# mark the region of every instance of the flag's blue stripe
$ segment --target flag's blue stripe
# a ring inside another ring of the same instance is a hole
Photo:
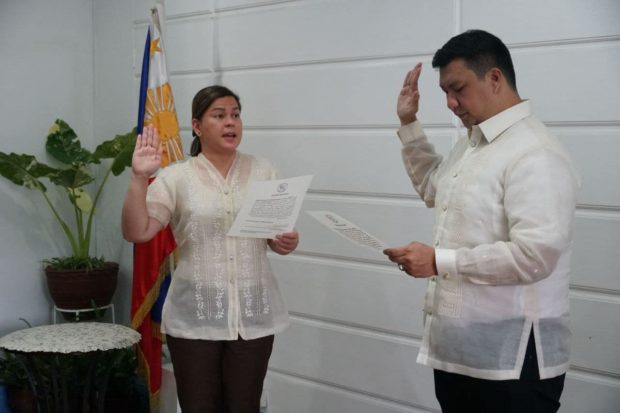
[[[171,280],[171,274],[167,274],[162,281],[158,297],[153,306],[151,310],[151,320],[160,324],[161,324],[162,317],[163,305],[167,295],[170,286]]]
[[[137,130],[138,134],[141,134],[143,129],[144,123],[145,109],[147,92],[148,88],[149,71],[150,55],[150,31],[147,27],[147,33],[143,59],[142,66],[140,87],[139,102],[138,118],[137,125]]]

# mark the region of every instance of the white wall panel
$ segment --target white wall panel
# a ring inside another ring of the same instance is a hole
[[[261,6],[266,6],[277,5],[283,3],[294,3],[300,0],[212,0],[216,11],[224,11],[240,9],[247,8],[251,8]]]
[[[620,405],[620,382],[617,378],[615,379],[600,378],[596,376],[592,375],[574,372],[568,372],[566,378],[565,385],[561,400],[562,406],[560,410],[561,413],[582,413],[586,412],[599,413],[617,413]]]
[[[207,14],[194,17],[181,19],[175,19],[167,22],[165,28],[166,32],[164,37],[167,67],[169,75],[174,75],[174,72],[213,72],[213,38],[212,20]],[[142,23],[135,26],[134,31],[134,72],[136,76],[140,76],[148,23]]]
[[[620,352],[618,346],[620,342],[620,299],[581,293],[571,293],[570,311],[571,315],[571,322],[573,334],[571,364],[586,369],[596,370],[616,376],[620,375]]]
[[[165,43],[167,58],[168,72],[185,71],[209,71],[212,69],[213,49],[213,38],[212,19],[208,16],[204,15],[195,17],[168,21],[166,25],[166,33]]]
[[[290,376],[272,371],[267,376],[265,386],[268,392],[269,412],[278,413],[343,413],[347,412],[364,413],[408,413],[439,412],[438,408],[420,409],[412,408],[399,404],[387,402],[361,394],[335,388],[311,381]],[[594,375],[572,372],[567,374],[564,390],[561,399],[562,406],[560,411],[564,413],[580,413],[592,411],[598,413],[617,413],[617,407],[620,403],[620,383],[614,379],[600,379]]]
[[[402,146],[395,129],[387,131],[379,130],[350,130],[328,131],[314,130],[298,131],[294,130],[276,131],[246,130],[240,150],[265,157],[273,161],[279,169],[283,177],[289,177],[310,174],[314,175],[310,188],[317,190],[352,192],[367,192],[375,194],[396,194],[417,196],[402,164],[401,151]],[[428,133],[430,141],[434,144],[439,153],[448,154],[456,132],[447,129],[437,130],[429,129]]]
[[[0,1],[0,94],[2,98],[0,117],[2,128],[0,150],[7,153],[26,153],[34,155],[43,162],[50,162],[45,152],[45,141],[49,128],[57,117],[63,119],[73,127],[85,147],[93,149],[94,121],[94,70],[93,5],[91,1],[75,0],[63,0],[52,2],[29,1]],[[0,178],[0,259],[2,265],[0,272],[0,336],[14,330],[27,327],[18,318],[24,318],[34,325],[44,324],[50,321],[51,300],[45,284],[41,261],[49,257],[69,253],[70,247],[40,193],[17,186],[4,178]],[[55,185],[48,185],[48,195],[57,206],[65,201],[63,190],[56,191]],[[69,212],[69,205],[58,207],[61,215]]]
[[[612,412],[620,403],[619,327],[620,259],[616,251],[620,242],[619,139],[620,105],[620,2],[613,0],[486,1],[480,0],[427,1],[419,0],[168,0],[167,4],[166,41],[168,64],[186,151],[190,141],[191,99],[198,90],[217,81],[240,93],[246,130],[241,150],[274,160],[284,176],[315,174],[297,226],[302,236],[298,255],[270,257],[295,321],[292,327],[276,339],[268,383],[270,413],[383,413],[437,411],[430,369],[415,364],[425,282],[406,277],[381,254],[355,245],[322,227],[303,211],[315,209],[329,209],[363,227],[390,245],[402,245],[414,240],[431,243],[434,214],[417,199],[401,164],[395,105],[404,75],[418,60],[423,60],[420,118],[441,154],[448,152],[458,130],[438,85],[438,73],[429,65],[433,52],[458,31],[473,27],[491,30],[512,46],[520,94],[532,100],[535,114],[552,126],[573,157],[583,179],[575,228],[571,302],[573,322],[573,362],[577,370],[569,373],[563,399],[563,413]],[[138,78],[151,1],[133,0],[134,76]]]
[[[322,383],[336,383],[342,387],[373,395],[382,395],[385,399],[426,408],[437,408],[433,386],[432,370],[415,363],[418,347],[412,340],[394,339],[384,335],[367,333],[360,330],[335,327],[324,323],[295,319],[291,326],[275,340],[274,350],[269,366],[277,371],[316,380]]]
[[[508,0],[462,0],[462,24],[463,30],[472,29],[483,29],[495,34],[508,44],[586,38],[620,35],[620,26],[617,21],[620,16],[620,3],[616,0],[549,0],[545,1],[531,0],[522,0],[518,1]]]
[[[576,128],[558,128],[553,130],[563,143],[571,155],[582,180],[582,184],[579,194],[578,203],[596,206],[620,206],[620,167],[617,166],[620,159],[620,127],[588,127]]]
[[[354,0],[300,2],[257,10],[222,15],[218,22],[219,50],[221,68],[247,67],[286,63],[333,60],[392,55],[431,54],[442,45],[440,39],[451,37],[454,8],[451,2],[412,2],[408,0],[392,0],[385,2],[370,0]]]
[[[517,75],[517,84],[522,98],[532,99],[534,113],[545,122],[604,122],[617,120],[620,110],[620,42],[604,42],[591,45],[571,45],[547,48],[518,49],[513,51],[513,58]]]
[[[280,287],[290,311],[311,317],[337,321],[341,323],[367,327],[371,329],[422,338],[423,300],[427,285],[426,281],[412,278],[400,271],[394,266],[373,266],[296,256],[282,258],[272,255],[271,262]]]
[[[272,257],[272,264],[289,309],[296,314],[398,334],[420,338],[422,334],[422,311],[427,282],[409,277],[392,267],[368,266],[332,261],[325,261],[304,257],[293,256],[288,258]],[[620,375],[620,357],[616,343],[620,342],[620,313],[618,300],[604,296],[578,292],[571,295],[571,320],[573,335],[572,365],[595,370],[613,375]]]
[[[590,287],[599,289],[610,290],[617,294],[620,290],[620,277],[618,271],[620,267],[620,255],[618,251],[620,244],[620,216],[616,213],[604,213],[578,212],[575,221],[575,230],[573,240],[573,251],[571,277],[571,284],[582,287]]]
[[[164,0],[166,19],[176,15],[193,14],[198,14],[205,13],[212,10],[214,0]],[[150,9],[155,4],[155,0],[133,0],[133,14],[134,20],[141,21],[139,20],[150,21]]]
[[[356,224],[387,244],[393,246],[404,245],[414,240],[430,244],[432,240],[432,228],[434,219],[432,210],[425,207],[421,201],[408,200],[398,201],[386,201],[367,199],[352,200],[348,198],[322,197],[315,195],[308,195],[304,203],[297,225],[301,235],[299,249],[303,251],[321,255],[347,257],[356,260],[370,260],[381,263],[390,261],[382,253],[361,247],[334,233],[321,225],[313,218],[304,212],[308,210],[329,210]]]
[[[267,376],[265,386],[268,397],[268,413],[343,413],[347,412],[364,413],[423,413],[431,411],[435,412],[439,410],[419,409],[361,394],[290,376],[271,371]]]
[[[211,73],[199,73],[195,74],[178,76],[172,76],[170,80],[173,92],[176,109],[179,123],[181,127],[187,130],[189,135],[191,135],[191,107],[192,101],[196,93],[201,89],[214,83],[214,75]]]
[[[404,59],[396,61],[348,63],[262,70],[224,72],[221,80],[240,94],[244,107],[244,119],[246,127],[261,127],[294,126],[300,127],[385,126],[396,127],[399,123],[395,114],[396,100],[406,74],[417,61]],[[426,123],[450,125],[453,116],[446,107],[444,98],[438,86],[438,74],[427,64],[420,80],[422,97],[420,119]]]

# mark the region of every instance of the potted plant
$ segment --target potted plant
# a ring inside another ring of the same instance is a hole
[[[90,252],[93,220],[102,191],[111,173],[117,177],[130,165],[136,137],[135,130],[102,142],[93,153],[83,148],[74,130],[63,120],[58,119],[50,127],[46,142],[46,152],[60,164],[58,168],[41,162],[31,155],[0,152],[0,174],[14,183],[40,192],[53,215],[59,224],[71,249],[71,255],[63,257],[55,257],[44,260],[45,268],[50,295],[59,309],[82,309],[105,306],[109,304],[116,288],[119,264],[106,261],[103,257],[92,256]],[[48,194],[43,178],[61,188],[73,210],[74,225],[70,226],[61,214],[61,209],[53,203]],[[98,179],[93,170],[94,165],[101,165]],[[110,159],[107,166],[101,164],[103,159]],[[90,194],[88,189],[93,190],[94,198]]]

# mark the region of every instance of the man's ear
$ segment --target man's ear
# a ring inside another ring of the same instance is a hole
[[[502,72],[499,68],[493,67],[488,71],[486,75],[491,83],[492,91],[497,94],[500,90],[502,85],[506,81]]]

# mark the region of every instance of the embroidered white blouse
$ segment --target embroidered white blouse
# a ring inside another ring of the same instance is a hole
[[[162,332],[179,338],[219,340],[252,339],[278,333],[288,325],[288,315],[266,254],[267,240],[225,236],[241,206],[249,182],[276,179],[276,169],[268,161],[238,152],[225,179],[203,154],[161,170],[154,182],[148,187],[147,206],[149,215],[165,226],[170,223],[177,245],[178,262],[163,309],[162,318]]]
[[[529,101],[524,101],[473,127],[468,136],[460,139],[445,161],[429,144],[418,121],[404,126],[397,132],[403,143],[402,154],[406,169],[416,189],[428,207],[434,207],[436,219],[434,232],[438,275],[429,280],[425,302],[425,330],[417,362],[442,370],[485,379],[517,379],[520,375],[529,334],[533,327],[541,379],[554,377],[566,372],[569,364],[570,335],[568,314],[569,298],[569,272],[573,222],[578,182],[568,155],[540,121],[531,115]]]

